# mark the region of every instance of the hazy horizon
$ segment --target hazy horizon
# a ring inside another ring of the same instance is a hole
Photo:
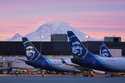
[[[89,36],[97,38],[102,38],[105,36],[121,36],[123,40],[125,40],[124,38],[125,32],[124,34],[125,26],[125,1],[123,0],[1,0],[0,3],[0,28],[0,40],[4,40],[9,38],[13,36],[14,34],[18,33],[22,35],[24,35],[29,33],[37,29],[39,25],[49,22],[58,21],[62,21],[68,23],[75,28],[79,29],[79,30],[88,34]]]

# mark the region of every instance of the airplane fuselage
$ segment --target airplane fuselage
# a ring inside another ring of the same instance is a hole
[[[67,65],[62,63],[61,60],[57,60],[55,61],[47,58],[43,60],[44,59],[41,58],[37,59],[37,61],[30,61],[32,62],[28,61],[27,60],[26,64],[30,65],[36,68],[44,69],[49,71],[53,71],[64,72],[79,72],[81,71],[77,68],[76,67]]]
[[[79,59],[80,60],[76,60],[74,59],[73,63],[79,64],[79,65],[90,68],[98,70],[106,71],[111,72],[125,72],[125,58],[123,57],[111,57],[113,58],[98,56],[100,55],[95,55],[88,53],[88,55],[84,57]]]

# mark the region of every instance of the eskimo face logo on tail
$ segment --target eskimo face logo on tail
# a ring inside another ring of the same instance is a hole
[[[33,58],[35,54],[35,50],[32,46],[28,46],[27,48],[26,46],[26,54],[29,58]]]
[[[102,56],[107,56],[108,58],[109,55],[108,50],[103,48],[101,52],[102,52]]]
[[[72,53],[76,55],[80,56],[84,53],[82,53],[83,48],[81,46],[80,42],[76,41],[77,42],[73,42],[72,45]]]

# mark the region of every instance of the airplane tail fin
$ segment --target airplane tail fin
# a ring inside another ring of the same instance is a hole
[[[25,37],[23,37],[22,40],[23,44],[25,48],[26,54],[27,59],[30,61],[32,61],[36,60],[40,57],[42,57],[41,54],[30,41]]]
[[[104,42],[100,47],[100,56],[107,57],[112,57],[110,50],[108,48]]]
[[[88,50],[85,46],[85,45],[80,42],[80,41],[72,31],[67,31],[68,39],[69,37],[69,42],[71,47],[72,53],[74,57],[82,57],[87,55],[88,51]]]

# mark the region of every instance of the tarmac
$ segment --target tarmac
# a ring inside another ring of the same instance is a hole
[[[125,77],[90,77],[76,76],[48,76],[44,77],[40,76],[0,76],[0,83],[125,83]]]

